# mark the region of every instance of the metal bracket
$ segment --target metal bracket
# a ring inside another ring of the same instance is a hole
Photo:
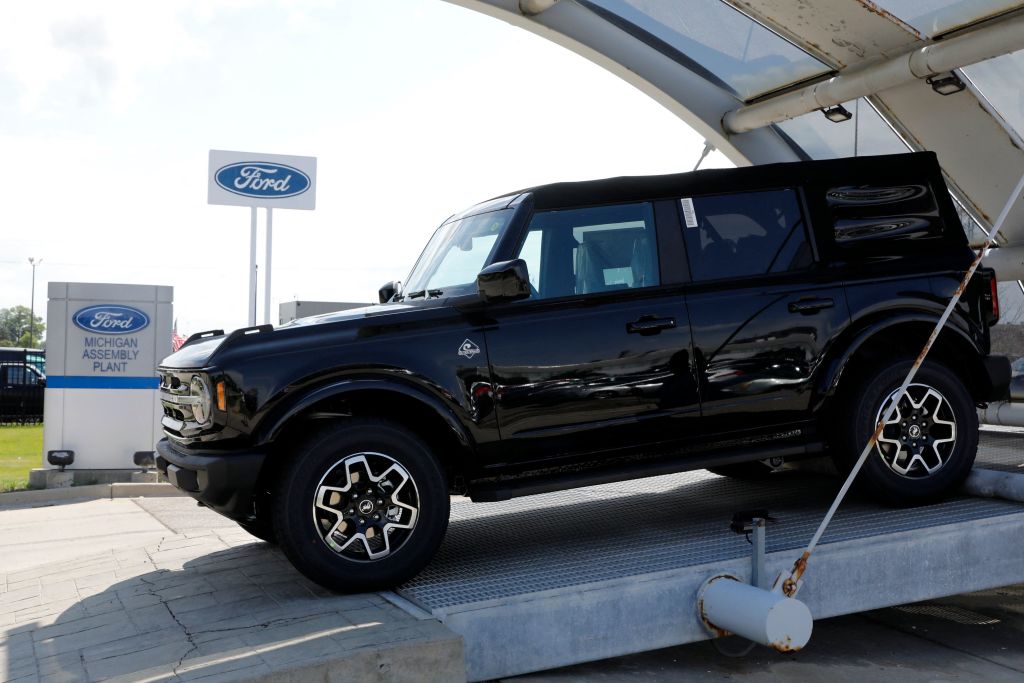
[[[736,533],[746,535],[748,540],[752,545],[750,584],[758,588],[769,589],[765,566],[766,546],[766,530],[767,524],[776,522],[764,508],[735,512],[729,528]]]

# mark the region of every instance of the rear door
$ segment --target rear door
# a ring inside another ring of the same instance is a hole
[[[839,330],[849,324],[849,313],[842,284],[817,264],[799,192],[785,188],[776,190],[683,197],[678,204],[693,281],[687,295],[697,369],[702,395],[702,430],[709,435],[757,432],[781,439],[803,436],[813,388],[812,378]]]
[[[495,324],[485,333],[505,463],[523,463],[556,457],[638,449],[679,439],[699,416],[698,396],[689,365],[690,333],[681,287],[663,284],[672,279],[659,265],[654,203],[639,203],[536,212],[517,255],[528,263],[533,294],[529,299],[490,307],[487,314]]]

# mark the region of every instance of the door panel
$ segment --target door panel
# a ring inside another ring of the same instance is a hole
[[[671,294],[566,303],[513,305],[493,314],[498,325],[486,333],[503,452],[507,462],[522,463],[559,455],[576,455],[624,448],[637,449],[685,437],[694,427],[699,414],[699,403],[689,361],[690,333],[682,295]]]
[[[703,427],[708,434],[796,422],[806,418],[814,386],[812,378],[828,350],[828,344],[850,320],[843,288],[832,284],[812,285],[763,284],[758,286],[690,292],[688,302],[693,327],[694,347],[702,385]]]

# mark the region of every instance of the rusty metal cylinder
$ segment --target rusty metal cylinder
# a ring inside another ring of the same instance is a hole
[[[718,635],[735,634],[781,652],[798,651],[806,645],[812,633],[813,621],[810,611],[805,604],[797,600],[743,583],[728,575],[713,576],[704,585],[698,595],[698,608],[703,621],[710,630]]]

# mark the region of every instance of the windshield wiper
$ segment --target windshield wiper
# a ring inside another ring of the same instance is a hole
[[[443,290],[439,289],[432,289],[427,291],[427,298],[435,297],[439,297],[443,294]]]

